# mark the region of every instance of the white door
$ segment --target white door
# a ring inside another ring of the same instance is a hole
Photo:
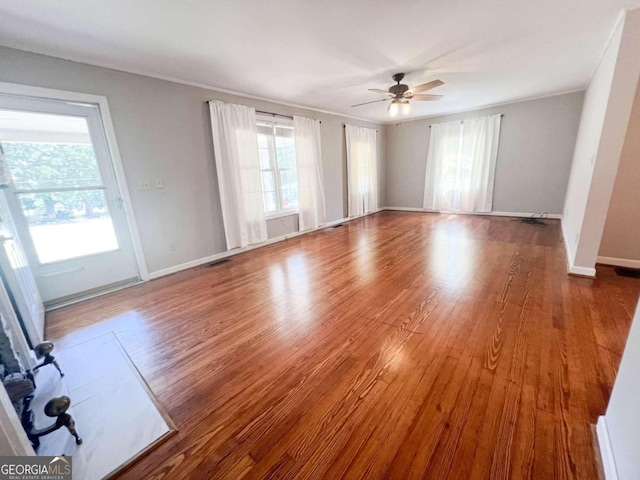
[[[35,280],[24,252],[16,238],[15,228],[12,221],[5,198],[5,189],[0,194],[0,268],[2,272],[2,277],[8,289],[12,296],[25,329],[32,346],[42,343],[44,336],[44,326],[45,316],[43,303],[39,294]]]
[[[41,296],[47,305],[116,285],[138,280],[139,276],[122,201],[117,184],[98,105],[86,104],[19,96],[0,95],[0,140],[13,181],[6,191],[6,199],[16,227],[18,239],[24,248]]]

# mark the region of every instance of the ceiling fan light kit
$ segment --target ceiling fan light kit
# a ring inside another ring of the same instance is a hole
[[[396,99],[392,99],[389,108],[390,116],[395,117],[399,114],[406,115],[410,114],[411,110],[410,103],[408,99],[402,99],[398,100]]]
[[[398,115],[399,111],[399,103],[394,100],[393,99],[389,107],[390,116],[392,117],[396,117]]]
[[[392,77],[397,84],[392,86],[386,91],[379,89],[368,89],[373,92],[384,94],[388,98],[357,104],[351,107],[355,107],[373,103],[390,101],[388,108],[391,117],[395,117],[400,113],[407,116],[411,111],[410,100],[423,101],[436,101],[441,99],[443,95],[422,94],[422,92],[435,88],[444,84],[441,80],[436,80],[411,88],[408,85],[399,83],[403,80],[405,73],[395,73]]]
[[[411,110],[411,108],[409,100],[408,99],[400,102],[402,107],[401,110],[402,115],[406,115],[410,114]]]

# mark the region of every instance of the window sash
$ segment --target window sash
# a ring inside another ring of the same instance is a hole
[[[278,163],[276,145],[276,128],[293,128],[287,123],[278,121],[258,119],[257,123],[258,127],[269,127],[270,131],[268,135],[266,132],[260,132],[259,128],[258,134],[267,137],[267,146],[269,154],[269,167],[264,169],[261,163],[261,178],[262,182],[263,198],[268,194],[275,193],[275,200],[276,206],[275,210],[268,210],[266,200],[265,201],[265,213],[267,217],[272,216],[278,216],[284,213],[296,213],[298,210],[297,206],[285,208],[283,190],[281,178],[281,172],[288,172],[286,171],[296,172],[297,179],[297,170],[295,167],[279,168]],[[267,172],[271,174],[275,190],[266,189],[262,174]],[[265,148],[259,146],[259,149],[264,150]]]

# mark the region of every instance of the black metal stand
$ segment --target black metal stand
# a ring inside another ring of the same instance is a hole
[[[34,348],[37,358],[44,358],[43,362],[33,368],[33,372],[37,371],[41,367],[51,364],[59,371],[60,377],[64,377],[64,373],[62,372],[60,367],[55,358],[51,353],[53,349],[54,345],[52,342],[44,342],[39,344]]]
[[[33,399],[33,395],[24,398],[24,407],[22,417],[22,423],[35,450],[40,446],[40,442],[39,438],[65,426],[74,437],[77,445],[82,444],[82,440],[79,436],[75,427],[75,422],[70,414],[66,413],[71,404],[69,397],[63,396],[52,399],[45,406],[44,411],[47,416],[56,418],[56,422],[47,427],[40,429],[34,428],[33,419],[33,413],[30,409],[30,404]]]
[[[13,378],[5,379],[4,383],[12,403],[17,406],[21,400],[22,405],[21,416],[21,422],[35,450],[40,446],[40,438],[65,426],[75,439],[77,445],[82,444],[82,440],[79,436],[75,427],[75,422],[72,416],[66,412],[72,404],[68,396],[55,397],[45,404],[44,413],[49,417],[55,418],[55,422],[47,427],[39,429],[35,428],[34,421],[34,414],[30,407],[34,397],[35,384],[34,371],[52,363],[59,373],[61,378],[65,376],[51,352],[55,345],[50,342],[43,342],[34,348],[37,358],[44,358],[43,362],[29,371],[19,374],[14,374]]]

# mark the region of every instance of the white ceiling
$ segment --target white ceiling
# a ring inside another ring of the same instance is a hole
[[[366,89],[390,87],[392,72],[408,72],[405,82],[412,86],[440,77],[446,84],[429,93],[446,95],[440,102],[412,102],[412,117],[428,116],[585,88],[592,75],[622,9],[640,7],[640,0],[267,0],[57,0],[22,0],[0,2],[0,44],[8,46],[149,75],[170,78],[379,121],[390,121],[384,102],[350,109],[350,105],[380,98]]]

